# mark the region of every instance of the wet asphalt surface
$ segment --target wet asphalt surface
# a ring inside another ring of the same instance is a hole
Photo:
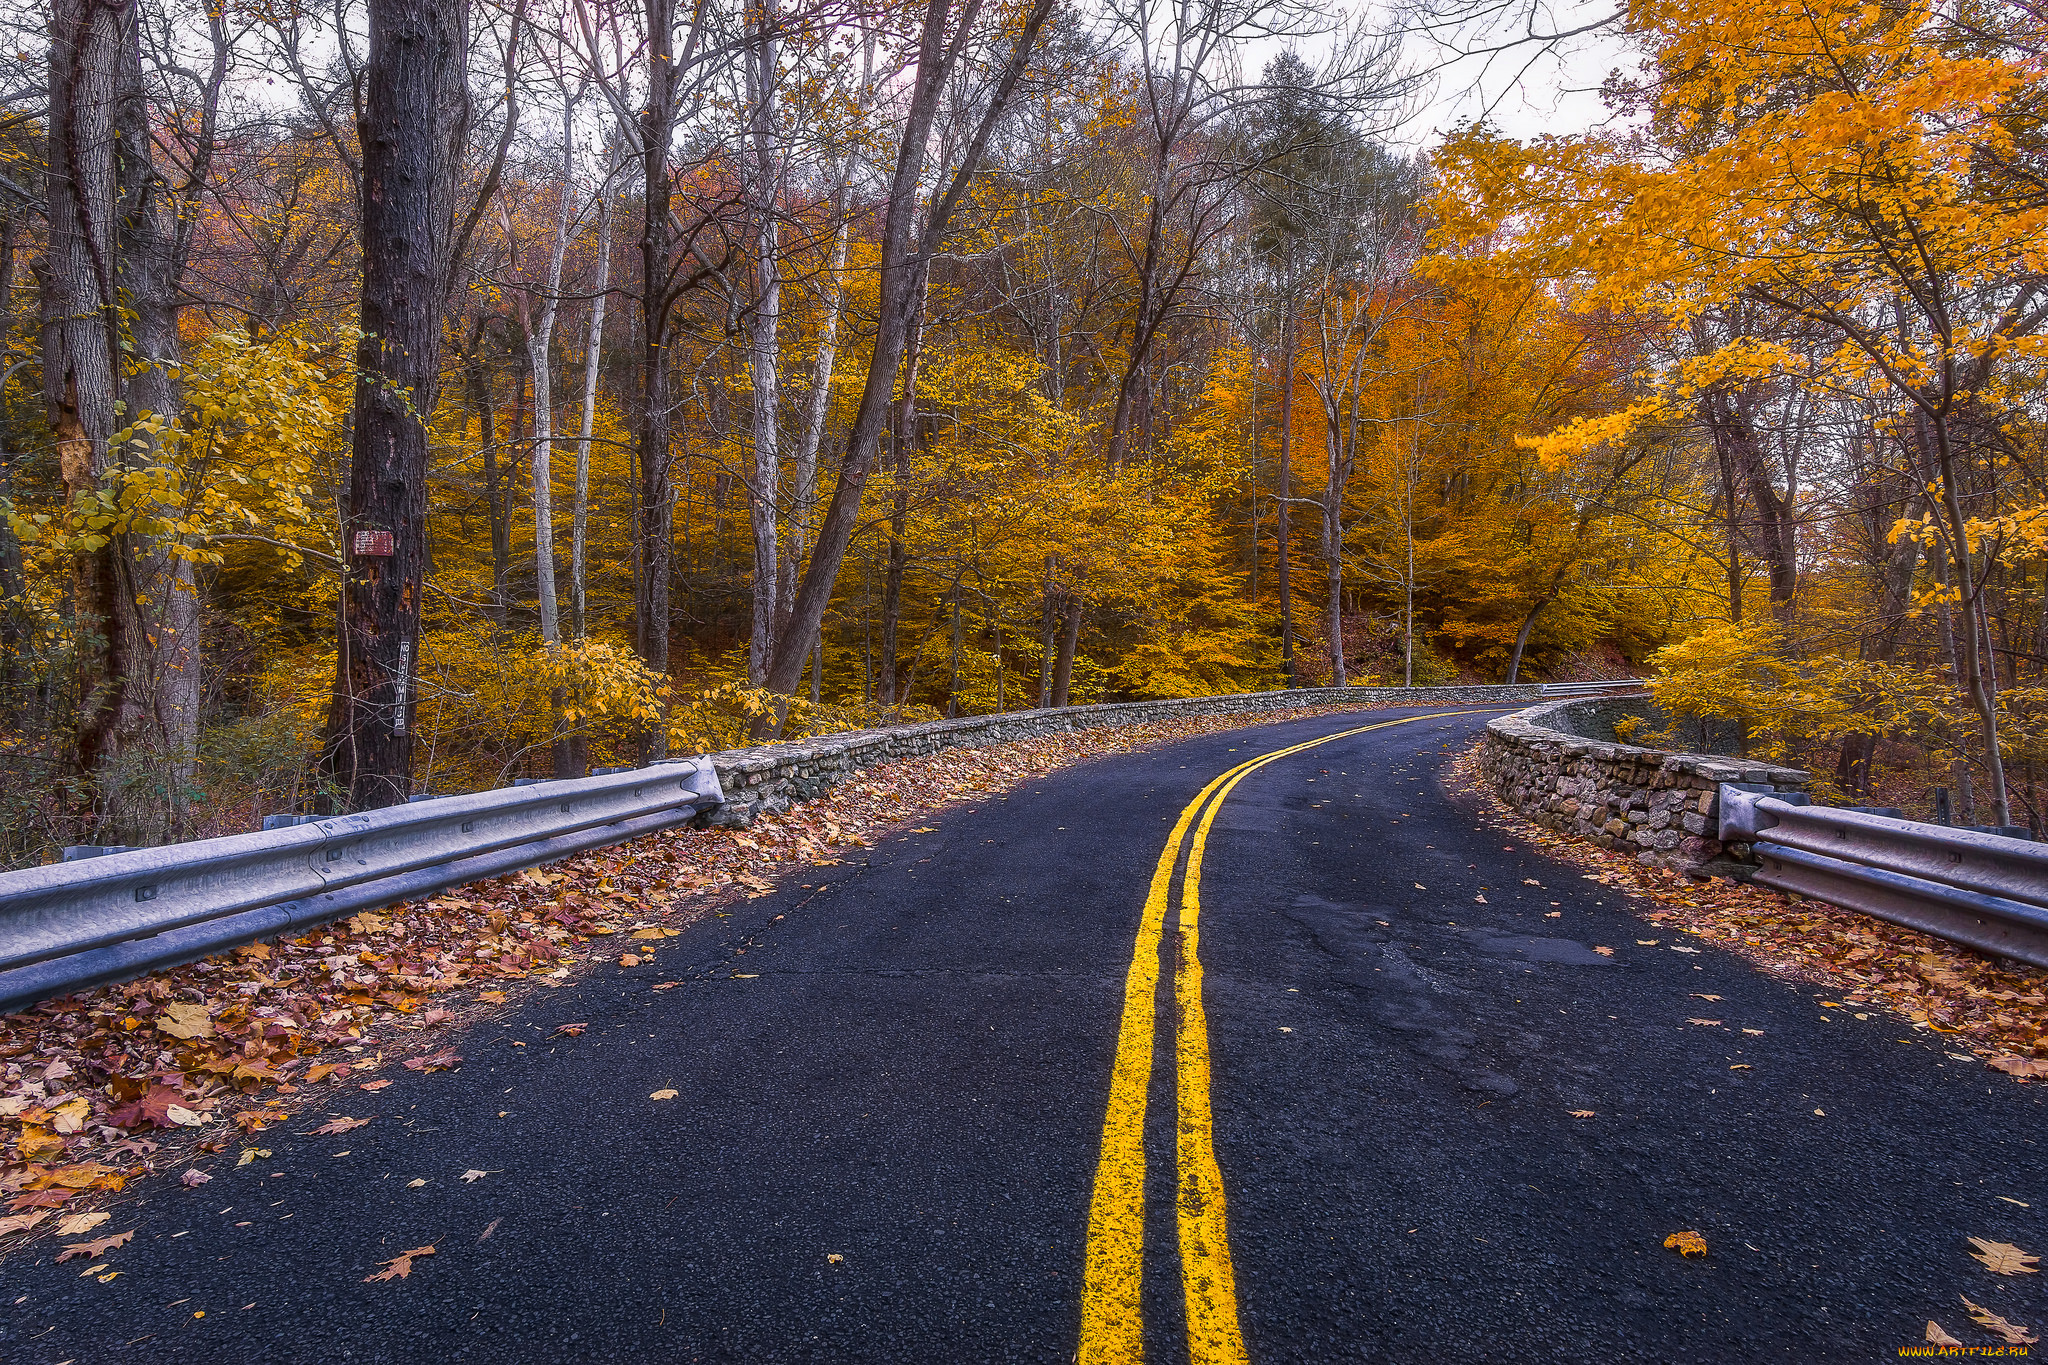
[[[1071,1361],[1086,1221],[1125,975],[1146,885],[1172,820],[1208,779],[1241,759],[1371,719],[1352,715],[1261,726],[1068,769],[1008,794],[922,818],[841,866],[812,868],[667,943],[649,965],[605,968],[458,1039],[464,1067],[334,1101],[370,1126],[316,1138],[317,1110],[259,1138],[274,1154],[188,1190],[162,1178],[134,1187],[95,1236],[135,1228],[107,1284],[52,1263],[52,1241],[0,1263],[0,1362]],[[1243,1323],[1252,1361],[1862,1362],[1896,1358],[1933,1317],[1969,1344],[1992,1341],[1965,1319],[1958,1293],[2028,1326],[2048,1321],[2042,1277],[1996,1277],[1968,1257],[1971,1234],[2044,1252],[2043,1087],[2013,1084],[1894,1019],[1820,1006],[1823,996],[1637,920],[1613,891],[1484,824],[1438,777],[1487,717],[1473,712],[1362,735],[1270,765],[1243,781],[1217,821],[1204,874],[1202,927],[1216,1122]],[[1184,1361],[1172,1208],[1172,1072],[1158,1066],[1153,1084],[1146,1308],[1149,1360]],[[431,1243],[405,1281],[365,1283],[383,1259]],[[1661,1244],[1680,1228],[1700,1231],[1711,1254],[1687,1261]]]

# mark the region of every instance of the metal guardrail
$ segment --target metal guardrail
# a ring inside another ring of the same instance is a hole
[[[1863,811],[1814,805],[1803,793],[1783,793],[1741,784],[1722,784],[1719,790],[1721,841],[1750,843],[1760,865],[1754,881],[1771,888],[1815,898],[2037,966],[2048,967],[2048,845],[1992,833],[1923,823]]]
[[[369,812],[279,825],[259,832],[148,849],[132,849],[0,875],[0,1014],[42,1000],[183,963],[258,940],[315,927],[345,916],[533,866],[677,825],[725,802],[712,762],[699,759],[399,805]]]
[[[1590,696],[1625,688],[1637,688],[1644,685],[1644,680],[1636,678],[1576,682],[1550,683],[1540,684],[1540,693],[1544,698]]]

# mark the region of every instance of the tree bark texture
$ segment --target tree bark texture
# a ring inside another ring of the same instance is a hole
[[[781,295],[778,220],[780,151],[776,101],[779,72],[778,14],[776,0],[758,0],[755,37],[746,55],[750,101],[750,172],[754,226],[754,312],[750,321],[749,362],[752,393],[751,432],[754,464],[748,502],[753,545],[752,608],[748,670],[750,683],[757,686],[765,680],[778,627],[780,455],[779,331]]]
[[[362,326],[346,514],[337,670],[321,765],[328,798],[354,810],[398,804],[409,796],[421,597],[427,568],[426,517],[427,423],[437,398],[443,314],[448,282],[455,135],[462,119],[468,12],[461,0],[369,0],[369,44],[359,136],[362,152]],[[391,555],[376,554],[377,532],[389,532]]]

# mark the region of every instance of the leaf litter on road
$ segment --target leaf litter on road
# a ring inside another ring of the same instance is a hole
[[[427,1039],[516,1002],[519,989],[561,984],[592,959],[591,940],[625,927],[648,946],[742,898],[766,894],[782,872],[831,865],[918,817],[959,803],[985,800],[1063,766],[1242,726],[1348,712],[1354,707],[1303,707],[1251,716],[1223,714],[1084,730],[974,749],[954,749],[870,768],[816,799],[760,817],[747,829],[669,830],[536,869],[347,918],[291,939],[249,945],[192,964],[41,1004],[0,1020],[0,1256],[40,1222],[24,1217],[151,1171],[177,1171],[200,1153],[225,1149],[237,1112],[276,1124],[311,1102],[315,1087],[349,1085],[373,1094],[394,1084],[390,1078],[364,1079],[383,1056],[426,1076],[455,1068],[460,1055]],[[107,1176],[84,1186],[57,1185],[50,1173],[98,1159]]]
[[[1977,1249],[1971,1253],[1972,1257],[1994,1273],[2002,1275],[2034,1274],[2039,1272],[2039,1258],[2023,1251],[2017,1246],[2007,1243],[1992,1241],[1972,1236],[1968,1240]]]

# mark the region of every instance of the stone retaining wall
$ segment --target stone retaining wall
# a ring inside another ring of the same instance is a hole
[[[1541,696],[1537,685],[1411,688],[1321,688],[1010,712],[814,737],[710,755],[729,803],[712,823],[745,824],[764,811],[779,811],[798,801],[815,798],[864,768],[953,747],[978,747],[1103,726],[1149,723],[1188,715],[1241,714],[1251,718],[1266,712],[1335,705],[1372,709],[1388,707],[1527,702]]]
[[[1672,751],[1586,739],[1572,731],[1592,728],[1595,708],[1614,709],[1611,701],[1554,701],[1489,722],[1479,764],[1486,780],[1509,805],[1538,824],[1587,839],[1611,850],[1633,852],[1643,862],[1686,871],[1714,861],[1752,862],[1747,844],[1723,845],[1718,838],[1718,787],[1721,782],[1758,783],[1780,788],[1803,788],[1811,778],[1805,771],[1736,758]]]

